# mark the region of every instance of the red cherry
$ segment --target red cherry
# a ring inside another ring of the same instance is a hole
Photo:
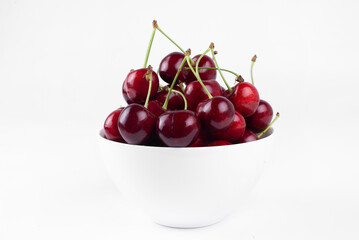
[[[215,69],[199,69],[198,71],[199,75],[202,80],[209,80],[214,79],[215,81],[217,74],[217,70]],[[216,68],[216,66],[214,62],[210,56],[204,55],[200,61],[199,63],[199,67],[205,67],[212,68]],[[187,78],[186,83],[192,82],[197,80],[192,71],[190,71]],[[200,54],[198,55],[197,55],[192,58],[195,63],[199,58],[202,55]]]
[[[159,67],[159,74],[162,79],[166,82],[170,84],[171,84],[174,79],[177,72],[185,56],[185,54],[178,52],[173,52],[169,54],[164,58],[162,60]],[[177,83],[180,82],[186,82],[188,77],[189,71],[191,70],[186,70],[185,68],[186,64],[185,64],[180,73],[177,79]]]
[[[179,111],[168,111],[163,114],[158,118],[156,126],[157,134],[160,139],[166,146],[175,147],[185,147],[191,144],[198,136],[200,132],[200,122],[198,118],[194,112],[187,110],[181,110]]]
[[[135,70],[130,72],[127,76],[124,83],[123,88],[123,95],[125,99],[129,104],[132,103],[137,103],[142,104],[145,102],[147,95],[148,92],[149,82],[146,78],[146,74],[148,70],[149,69],[143,68],[141,69]],[[154,72],[152,72],[152,81],[150,99],[154,98],[158,90],[159,86],[159,80],[157,74]]]
[[[184,101],[181,95],[177,93],[173,92],[171,92],[171,95],[170,95],[167,107],[168,110],[179,110],[184,108]],[[157,93],[157,94],[155,99],[162,103],[162,105],[165,101],[168,93],[168,91],[164,89]],[[175,85],[173,89],[178,91],[182,92],[181,88]]]
[[[185,96],[187,100],[188,104],[188,109],[194,111],[196,110],[198,104],[203,101],[208,99],[208,96],[199,81],[193,81],[186,86],[185,92]],[[216,96],[221,96],[222,94],[221,86],[219,84],[216,80],[205,80],[207,81],[203,81],[203,83],[209,92],[213,97]]]
[[[222,96],[217,96],[210,99],[208,99],[198,104],[196,112],[203,126],[207,128],[210,132],[214,132],[223,131],[229,128],[232,123],[234,119],[235,114],[235,110],[233,104],[229,100]]]
[[[239,141],[241,143],[245,143],[258,140],[257,136],[251,131],[247,129],[246,129],[243,135]]]
[[[159,116],[166,111],[162,108],[162,105],[164,105],[160,102],[156,100],[152,100],[148,102],[148,104],[147,109],[152,113],[158,117]]]
[[[248,117],[254,114],[259,104],[259,95],[257,90],[252,84],[245,82],[240,82],[233,87],[233,92],[229,97],[230,100],[233,104],[236,110],[241,113],[244,117]]]
[[[127,88],[125,84],[125,82],[123,82],[122,89],[122,93],[125,100],[128,104],[135,103],[128,97],[127,92],[128,92]]]
[[[106,138],[113,141],[123,142],[124,144],[125,140],[122,137],[118,129],[118,120],[119,116],[123,110],[124,108],[122,107],[112,112],[106,119],[104,123],[104,133]]]
[[[235,116],[233,121],[229,128],[223,131],[213,132],[212,135],[216,138],[222,140],[223,140],[234,143],[238,142],[239,140],[243,135],[245,131],[246,126],[246,122],[244,118],[241,114],[236,111],[235,112]]]
[[[118,120],[118,125],[119,131],[121,135],[126,142],[130,144],[145,144],[150,138],[153,133],[157,117],[147,109],[143,106],[139,104],[133,103],[124,108],[121,113]]]
[[[254,114],[248,118],[246,120],[248,128],[254,131],[259,132],[265,129],[270,123],[273,117],[273,110],[270,104],[264,100],[260,100],[259,104]]]
[[[191,147],[201,147],[206,146],[210,139],[210,138],[206,130],[202,129],[201,129],[200,133],[196,140],[190,145],[188,146]]]
[[[207,146],[219,146],[228,145],[232,145],[232,143],[222,140],[216,140],[218,141],[214,141],[208,144]]]

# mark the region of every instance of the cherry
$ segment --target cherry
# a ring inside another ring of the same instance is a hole
[[[237,83],[233,88],[233,93],[228,97],[229,99],[233,104],[236,110],[241,113],[244,117],[248,117],[254,114],[259,104],[259,95],[257,90],[252,84],[245,82],[240,81],[242,82]]]
[[[247,129],[246,129],[242,137],[240,138],[239,143],[245,143],[258,140],[258,137],[251,131]]]
[[[254,114],[246,119],[247,125],[248,128],[256,132],[258,132],[264,130],[270,123],[272,119],[273,115],[273,111],[271,105],[267,102],[263,100],[260,100],[259,104]]]
[[[118,125],[119,131],[121,135],[126,142],[130,144],[145,144],[150,138],[153,132],[157,117],[142,105],[135,103],[133,103],[124,108],[121,113],[118,120]]]
[[[177,93],[172,91],[170,95],[167,107],[167,109],[172,110],[183,109],[184,107],[184,101],[181,95]],[[169,92],[168,91],[168,87],[167,85],[164,89],[157,93],[156,98],[154,98],[163,104],[165,104],[164,103]],[[176,90],[180,92],[182,92],[181,88],[175,85],[173,89]]]
[[[145,77],[148,70],[149,69],[143,68],[141,69],[135,70],[130,72],[127,76],[124,83],[123,88],[123,95],[127,103],[137,103],[142,104],[145,102],[147,94],[147,90],[149,87],[149,82],[147,78]],[[156,94],[159,87],[159,80],[157,74],[154,72],[152,72],[152,81],[150,99],[154,98]]]
[[[227,141],[221,140],[216,140],[218,141],[214,141],[208,144],[207,146],[220,146],[227,145],[231,145],[233,144]]]
[[[152,113],[158,117],[159,116],[166,111],[162,108],[162,103],[157,100],[152,100],[148,102],[148,106],[147,109]]]
[[[233,104],[229,100],[222,96],[216,96],[206,100],[198,104],[196,112],[204,127],[206,127],[210,132],[214,132],[223,131],[229,128],[232,123],[234,119],[235,114],[235,110]]]
[[[128,97],[127,92],[127,88],[125,84],[125,82],[123,82],[122,89],[122,93],[125,100],[128,104],[135,103]]]
[[[216,79],[217,74],[217,70],[215,69],[206,69],[209,68],[215,68],[216,66],[214,62],[209,56],[205,55],[203,55],[198,65],[199,68],[203,68],[198,70],[199,76],[201,79],[206,80]],[[185,82],[187,83],[191,82],[196,81],[196,79],[195,75],[191,72],[189,72],[188,76]],[[195,63],[197,63],[197,61],[201,56],[201,54],[198,54],[192,58]]]
[[[198,136],[200,132],[200,122],[198,118],[194,112],[187,110],[181,110],[179,111],[168,111],[163,114],[158,118],[156,126],[157,134],[160,139],[166,146],[175,147],[186,147],[192,143]]]
[[[209,98],[206,92],[202,86],[199,81],[193,81],[186,86],[185,92],[185,96],[188,102],[188,109],[195,111],[199,103]],[[219,84],[216,80],[205,80],[207,81],[203,81],[203,83],[207,89],[209,93],[213,96],[221,96],[222,94],[221,86]]]
[[[212,134],[215,138],[223,140],[234,143],[238,142],[239,140],[243,135],[245,131],[246,126],[246,122],[244,118],[239,112],[235,111],[235,116],[233,121],[229,128],[223,131],[215,132],[212,133]]]
[[[182,62],[185,57],[185,54],[178,52],[173,52],[169,54],[164,58],[162,60],[159,67],[159,74],[162,79],[166,82],[170,84],[173,80],[176,74],[179,69]],[[177,82],[187,82],[188,76],[190,72],[184,68],[180,72],[178,77]]]
[[[191,147],[201,147],[206,146],[210,139],[209,135],[208,135],[207,131],[206,131],[202,129],[201,129],[200,133],[196,140],[190,145],[188,146]]]
[[[113,141],[123,142],[124,144],[125,140],[122,137],[118,129],[118,121],[119,115],[120,115],[124,108],[122,107],[112,112],[106,119],[104,123],[104,133],[106,138]]]

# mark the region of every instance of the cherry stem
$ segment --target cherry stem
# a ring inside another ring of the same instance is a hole
[[[151,93],[152,81],[152,66],[150,65],[149,64],[147,72],[145,76],[146,76],[146,80],[149,76],[149,84],[148,91],[146,99],[144,106],[147,110],[149,100],[150,98]]]
[[[158,22],[154,20],[154,25],[153,23],[154,28],[158,28],[156,29],[160,32],[170,41],[184,54],[186,53],[180,46],[165,33],[164,33],[162,29],[160,28],[159,27],[157,23]],[[191,63],[194,64],[194,62],[191,58]]]
[[[187,110],[187,102],[186,98],[182,92],[174,89],[172,89],[172,92],[177,93],[182,96],[182,97],[184,101],[184,110]]]
[[[191,70],[197,79],[200,83],[203,88],[207,94],[210,100],[211,99],[214,97],[209,93],[209,92],[203,83],[200,77],[195,71],[191,65],[190,62],[190,58],[187,54],[186,56],[187,62]]]
[[[259,138],[265,133],[268,131],[268,128],[269,130],[274,123],[280,116],[279,112],[277,112],[276,116],[270,124],[259,134],[258,135],[257,137]]]
[[[182,82],[179,84],[179,86],[184,94],[185,91],[185,88]]]
[[[205,67],[198,67],[198,69],[207,69],[218,70],[220,69],[222,71],[228,72],[236,76],[237,77],[240,75],[232,71],[226,69],[220,68]],[[188,70],[191,68],[187,67],[184,69]]]
[[[148,61],[148,60],[150,53],[152,45],[156,30],[156,29],[154,26],[152,33],[148,47],[146,55],[144,64],[143,68],[146,68]]]
[[[170,96],[175,84],[176,84],[177,79],[186,61],[186,58],[184,58],[174,78],[171,85],[169,91],[168,89],[168,93],[165,101],[162,107],[165,110],[167,110],[167,108]]]
[[[208,48],[198,59],[196,63],[196,72],[199,76],[198,68],[199,70],[199,63],[200,61],[203,57],[205,55],[210,51],[210,48]]]
[[[213,48],[211,48],[212,57],[220,74],[226,86],[230,93],[234,92],[233,91],[233,90],[229,85],[225,79],[220,68],[219,67],[217,60],[216,60]]]
[[[252,61],[251,66],[251,79],[252,85],[254,85],[253,74],[253,67],[255,62],[257,58],[257,57],[258,56],[254,55],[251,60]]]

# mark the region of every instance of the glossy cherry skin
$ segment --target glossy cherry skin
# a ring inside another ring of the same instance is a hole
[[[207,146],[220,146],[227,145],[231,145],[233,144],[227,141],[221,140],[216,140],[218,141],[214,141],[208,144]]]
[[[259,132],[265,129],[270,123],[273,117],[273,110],[270,104],[264,100],[260,100],[258,107],[254,114],[248,118],[246,120],[248,128],[256,132]]]
[[[162,60],[159,67],[159,74],[162,79],[169,84],[171,84],[174,79],[177,72],[185,56],[183,53],[177,52],[173,52],[169,54],[164,58]],[[177,79],[177,83],[180,82],[187,82],[188,75],[190,70],[186,70],[185,67],[189,66],[185,63]]]
[[[145,102],[147,96],[149,84],[149,80],[146,79],[145,75],[147,71],[147,69],[143,68],[141,69],[135,70],[130,72],[127,76],[124,82],[123,87],[123,95],[125,99],[129,104],[133,103],[137,103],[142,104]],[[159,86],[159,80],[157,74],[154,72],[152,72],[152,81],[150,99],[154,98],[158,90]]]
[[[173,92],[171,92],[167,107],[168,110],[182,110],[184,107],[184,101],[181,95],[177,93]],[[157,100],[163,104],[165,101],[168,94],[168,91],[164,90],[162,90],[158,92],[155,98]],[[174,89],[178,91],[182,92],[181,88],[177,86],[174,86]]]
[[[156,100],[152,100],[148,102],[148,104],[147,109],[152,113],[158,117],[159,116],[165,112],[165,111],[162,107],[163,104],[160,102]]]
[[[156,128],[157,135],[162,142],[167,146],[172,147],[186,147],[190,145],[199,135],[201,126],[198,118],[194,112],[187,110],[181,110],[179,111],[168,111],[163,114],[159,117],[157,121]]]
[[[230,100],[233,104],[236,110],[241,113],[244,117],[248,117],[254,114],[259,104],[260,98],[259,100],[259,95],[257,89],[251,84],[246,82],[242,82],[237,84],[233,87],[233,92],[229,97]]]
[[[246,127],[246,122],[244,118],[239,112],[235,111],[235,115],[234,119],[232,123],[228,129],[222,131],[214,132],[212,134],[216,139],[223,140],[234,143],[237,143],[243,135],[245,131]]]
[[[124,80],[122,87],[122,91],[123,97],[128,104],[135,103],[128,97],[127,93],[128,91],[127,89],[127,85],[125,85],[125,81]]]
[[[254,141],[258,140],[257,136],[251,131],[247,129],[246,129],[242,137],[240,138],[239,143],[245,143]]]
[[[203,80],[211,80],[211,79],[215,80],[217,75],[217,70],[213,69],[199,69],[199,75],[202,81]],[[214,62],[210,56],[204,55],[200,61],[199,63],[199,67],[205,67],[216,68],[216,66]],[[190,71],[186,80],[186,83],[197,81],[197,78],[196,78],[191,70],[188,71]],[[200,54],[198,55],[197,55],[192,58],[195,63],[196,63],[199,58],[202,55]],[[196,65],[193,66],[194,70]]]
[[[226,98],[222,96],[217,96],[210,99],[206,100],[198,104],[196,112],[203,126],[210,132],[214,132],[223,131],[229,128],[234,120],[235,114],[235,110],[233,104]]]
[[[122,107],[112,112],[106,119],[104,123],[104,134],[106,138],[113,141],[122,142],[124,143],[125,141],[122,137],[118,129],[118,119],[121,113],[124,108]]]
[[[121,113],[118,120],[118,125],[119,131],[121,135],[126,142],[130,144],[137,144],[135,145],[145,144],[149,140],[152,135],[154,131],[157,118],[156,116],[143,106],[139,104],[133,103],[124,108]]]
[[[187,100],[188,105],[188,109],[194,111],[196,110],[198,104],[203,101],[209,98],[207,94],[200,83],[201,82],[195,81],[193,81],[186,86],[185,92],[185,96]],[[213,97],[216,96],[221,96],[222,94],[221,86],[219,84],[216,80],[205,80],[207,81],[203,81],[203,83],[206,87]]]

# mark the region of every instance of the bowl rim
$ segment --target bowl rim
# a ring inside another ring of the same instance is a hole
[[[212,146],[192,147],[167,147],[155,146],[139,145],[123,143],[111,140],[108,139],[104,137],[104,130],[102,129],[99,131],[98,138],[100,141],[105,142],[112,144],[116,144],[121,146],[139,148],[145,148],[152,149],[150,148],[157,149],[167,149],[171,150],[176,149],[185,149],[190,151],[194,151],[211,148],[209,149],[216,148],[231,148],[245,145],[248,146],[248,144],[257,144],[266,142],[273,138],[272,136],[274,132],[274,128],[270,128],[263,137],[259,138],[257,141],[253,141],[245,143],[239,143],[228,145],[216,146]]]

